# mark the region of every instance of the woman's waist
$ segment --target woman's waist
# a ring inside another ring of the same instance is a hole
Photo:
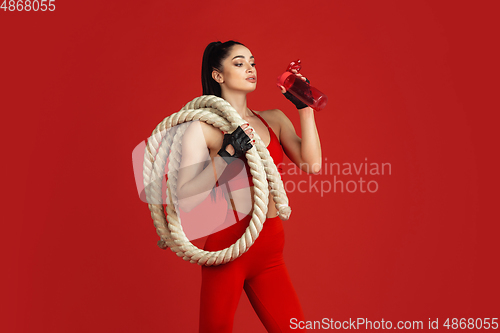
[[[235,223],[231,227],[233,232],[234,232],[240,236],[245,232],[251,221],[253,216],[253,210],[249,213],[243,213],[233,209],[228,209],[226,217],[226,221],[232,221]],[[278,232],[283,231],[283,226],[280,218],[277,215],[273,217],[266,217],[263,222],[263,229],[261,230],[260,237],[264,234],[273,234]],[[258,216],[256,214],[255,218],[258,220]]]
[[[253,212],[255,201],[254,194],[255,196],[254,186],[248,187],[224,193],[227,204],[228,211],[236,211],[240,215],[244,216],[247,215],[251,216]],[[271,193],[270,192],[268,199],[268,208],[266,218],[273,218],[278,216],[278,210],[276,209],[275,202]],[[265,198],[261,198],[262,201],[265,201]]]
[[[204,249],[208,251],[219,251],[230,246],[243,236],[249,226],[252,216],[250,215],[242,216],[236,212],[228,209],[226,220],[228,220],[234,224],[209,236],[206,241]],[[282,251],[284,242],[284,231],[282,223],[279,217],[269,218],[264,220],[263,227],[256,240],[254,245],[252,245],[253,251],[263,247],[267,249],[266,251]]]
[[[224,238],[229,237],[234,240],[239,239],[246,231],[252,219],[253,215],[253,211],[248,214],[237,211],[232,209],[228,209],[226,215],[223,225],[225,228],[210,236],[216,236],[216,238]],[[260,233],[258,237],[264,237],[270,235],[274,235],[284,230],[281,219],[277,216],[269,218],[265,218],[263,222],[263,228]],[[258,216],[255,217],[258,219]]]

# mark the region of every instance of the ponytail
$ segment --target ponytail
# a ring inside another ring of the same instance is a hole
[[[202,83],[203,95],[213,95],[221,97],[221,91],[220,84],[213,79],[212,74],[213,70],[222,71],[222,62],[228,55],[231,49],[235,45],[244,45],[241,43],[231,40],[222,43],[221,41],[211,42],[205,49],[202,61]]]

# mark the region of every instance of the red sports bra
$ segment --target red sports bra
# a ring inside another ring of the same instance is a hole
[[[229,191],[233,191],[239,189],[248,187],[253,185],[252,177],[248,163],[245,154],[237,161],[233,161],[224,171],[216,183],[216,187],[222,184],[227,185]],[[267,148],[280,174],[283,172],[282,164],[283,160],[283,151],[279,140],[272,129],[262,117],[251,110],[265,125],[268,129],[270,136],[270,142]]]

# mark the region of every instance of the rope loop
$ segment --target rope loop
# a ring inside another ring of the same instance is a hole
[[[232,245],[220,251],[206,251],[198,248],[190,242],[183,231],[181,221],[178,215],[177,176],[181,160],[182,138],[190,122],[195,120],[202,121],[226,132],[231,132],[245,123],[236,110],[224,99],[211,95],[204,95],[194,99],[188,103],[178,112],[167,117],[157,125],[149,139],[145,151],[143,169],[143,175],[146,197],[156,231],[160,239],[157,244],[162,249],[170,248],[178,256],[189,262],[207,266],[225,264],[237,258],[247,251],[257,238],[263,227],[268,209],[269,193],[273,195],[279,215],[282,220],[288,220],[291,210],[288,204],[288,200],[281,177],[273,160],[259,135],[254,131],[255,146],[246,152],[246,156],[254,184],[254,197],[253,212],[249,225],[243,235]],[[169,160],[165,194],[166,198],[166,216],[163,209],[163,186],[162,181],[167,160]]]

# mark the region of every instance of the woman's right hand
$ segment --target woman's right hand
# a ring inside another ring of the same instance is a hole
[[[230,160],[225,158],[231,157],[237,158],[243,155],[247,150],[251,149],[255,141],[256,140],[252,140],[254,136],[253,129],[249,128],[249,124],[246,123],[235,130],[233,133],[229,134],[226,132],[224,132],[224,140],[220,150],[218,154],[224,158],[229,165]],[[236,145],[236,150],[235,148],[233,145]]]

